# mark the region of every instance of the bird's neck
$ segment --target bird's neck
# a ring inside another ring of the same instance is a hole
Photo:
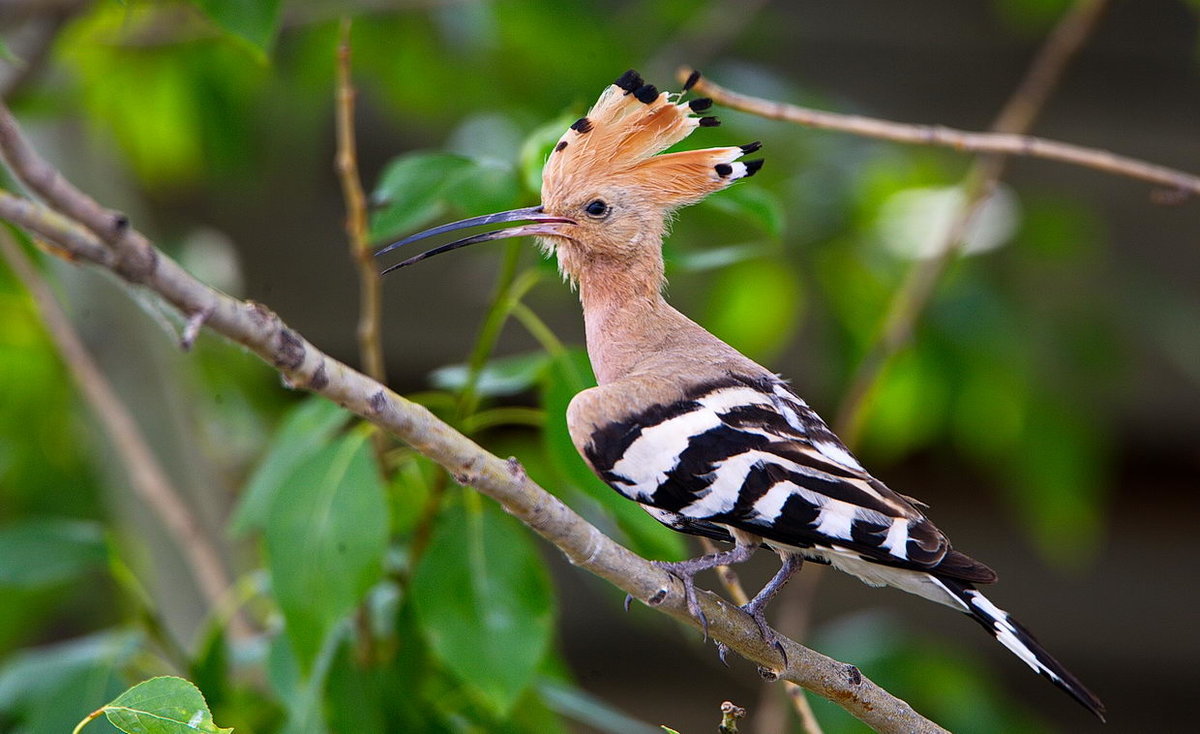
[[[599,384],[606,384],[621,379],[637,368],[647,355],[662,353],[682,330],[698,328],[666,302],[661,294],[662,282],[661,258],[656,262],[627,261],[600,261],[588,263],[578,274],[578,282],[585,323],[588,354]]]

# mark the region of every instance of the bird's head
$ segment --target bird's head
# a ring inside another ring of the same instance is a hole
[[[690,79],[680,94],[661,92],[630,70],[606,88],[588,114],[571,125],[556,144],[543,170],[542,201],[541,205],[473,218],[429,229],[381,249],[378,254],[441,233],[487,224],[526,223],[461,239],[391,266],[386,272],[452,249],[485,241],[525,235],[537,236],[547,250],[556,252],[563,273],[576,280],[588,267],[621,269],[649,267],[661,276],[661,239],[670,213],[754,173],[762,166],[762,160],[738,161],[744,155],[758,149],[759,143],[659,154],[699,128],[717,125],[716,118],[696,116],[712,105],[708,99],[680,100],[696,79]]]

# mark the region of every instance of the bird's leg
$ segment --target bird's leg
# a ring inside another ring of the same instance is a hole
[[[802,568],[803,558],[797,554],[787,553],[781,553],[782,565],[777,573],[758,593],[755,597],[741,608],[749,614],[759,628],[765,642],[776,649],[780,654],[786,668],[787,662],[787,656],[782,646],[778,640],[778,636],[765,620],[765,607],[794,574]]]
[[[700,607],[696,596],[694,577],[697,573],[720,566],[744,562],[749,559],[757,548],[757,544],[749,544],[737,543],[734,548],[722,552],[705,555],[679,562],[651,561],[654,565],[666,571],[680,580],[684,586],[686,603],[689,613],[701,623],[705,639],[707,639],[707,619]]]

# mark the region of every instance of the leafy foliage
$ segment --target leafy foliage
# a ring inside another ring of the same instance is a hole
[[[36,587],[50,585],[74,579],[84,571],[102,564],[106,556],[102,527],[97,523],[48,517],[28,520],[18,525],[0,528],[0,587]]]
[[[226,32],[251,44],[265,57],[265,52],[269,51],[278,29],[282,5],[282,0],[259,0],[251,3],[246,0],[192,0],[199,8]]]
[[[411,592],[416,616],[432,652],[490,709],[501,718],[509,713],[529,684],[548,646],[554,614],[548,575],[525,529],[490,503],[484,504],[472,495],[465,506],[450,508],[440,519],[429,548],[414,573]]]
[[[189,734],[193,732],[204,734],[228,734],[234,730],[215,726],[211,714],[201,692],[189,682],[178,677],[162,676],[147,680],[132,687],[102,707],[103,712],[109,722],[127,734]]]
[[[306,458],[288,478],[286,491],[278,494],[272,502],[265,534],[267,557],[274,595],[286,622],[287,632],[303,669],[307,671],[336,623],[359,602],[369,587],[378,580],[382,572],[389,527],[388,510],[378,470],[370,458],[365,434],[351,435]]]

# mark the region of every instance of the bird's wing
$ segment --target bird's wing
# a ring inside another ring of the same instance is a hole
[[[992,570],[953,550],[944,535],[910,502],[871,476],[803,400],[779,378],[731,376],[699,386],[674,404],[653,406],[596,430],[584,452],[602,479],[621,493],[667,516],[742,529],[777,545],[854,552],[867,561],[917,570],[934,570],[981,583],[995,580]]]

